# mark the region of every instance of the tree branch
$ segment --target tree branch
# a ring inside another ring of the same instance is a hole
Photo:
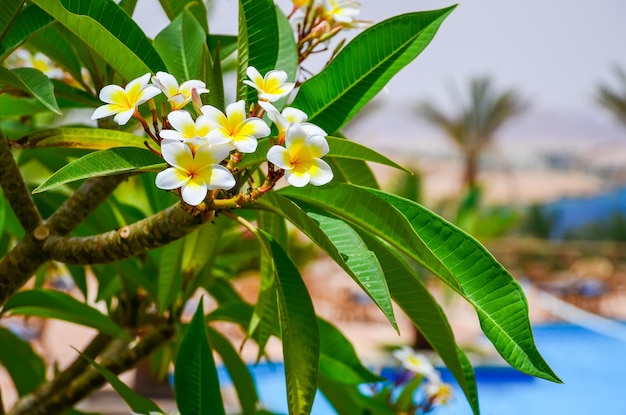
[[[20,400],[6,415],[48,415],[62,413],[91,393],[105,384],[106,380],[96,369],[91,366],[74,379],[72,383],[63,388],[57,388],[52,395],[42,399],[38,390]],[[143,359],[174,336],[176,330],[170,325],[156,329],[145,336],[131,348],[123,350],[120,354],[112,358],[105,358],[101,360],[100,365],[111,371],[116,375],[134,367]]]
[[[125,174],[111,176],[97,177],[89,179],[52,214],[46,221],[45,225],[53,232],[59,235],[66,235],[76,228],[83,220],[108,198],[111,194],[123,181],[131,175]]]
[[[42,243],[28,234],[15,247],[0,260],[0,306],[4,304],[17,290],[23,286],[26,282],[48,258],[46,254],[42,251]]]
[[[38,210],[24,181],[20,171],[14,159],[5,137],[0,133],[0,172],[0,184],[6,197],[10,204],[12,209],[27,233],[30,233],[43,223],[42,219]]]
[[[66,237],[51,235],[45,240],[43,248],[45,253],[52,259],[69,264],[88,264],[107,263],[133,257],[150,249],[158,247],[179,239],[188,234],[204,223],[213,218],[213,211],[208,211],[201,214],[192,214],[180,202],[173,206],[140,221],[117,230],[89,237]]]

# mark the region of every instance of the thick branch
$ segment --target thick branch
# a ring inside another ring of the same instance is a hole
[[[92,178],[88,180],[53,213],[46,221],[46,226],[53,232],[59,235],[66,235],[76,228],[82,221],[110,196],[113,191],[125,180],[130,176],[123,174],[119,175]]]
[[[21,399],[7,415],[49,415],[62,413],[97,389],[104,385],[106,381],[98,371],[91,366],[74,379],[72,383],[63,388],[57,388],[52,396],[43,399],[38,394],[39,390]],[[136,366],[140,361],[149,355],[175,335],[174,327],[165,326],[146,335],[134,347],[125,350],[114,357],[105,359],[100,362],[101,365],[115,374],[121,373]]]
[[[5,195],[17,217],[27,233],[31,232],[42,223],[42,219],[39,213],[14,159],[5,137],[0,133],[0,183]]]
[[[189,212],[180,202],[171,207],[140,221],[117,230],[89,237],[65,237],[52,235],[44,241],[44,251],[51,259],[70,264],[88,264],[107,263],[133,257],[150,249],[158,247],[179,239],[193,231],[199,226],[212,218],[212,211],[194,215]]]
[[[0,260],[0,306],[4,304],[37,270],[41,264],[48,260],[47,256],[43,252],[41,248],[41,242],[36,240],[29,235],[26,235],[23,240]]]

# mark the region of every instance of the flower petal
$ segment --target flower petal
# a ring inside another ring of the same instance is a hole
[[[201,203],[205,198],[207,194],[207,187],[205,183],[202,179],[196,177],[192,180],[182,187],[181,192],[182,199],[189,205],[195,206]]]
[[[166,190],[171,190],[176,189],[181,187],[188,182],[190,178],[185,172],[180,170],[173,167],[170,167],[165,170],[158,173],[155,180],[155,183],[158,188]]]
[[[168,114],[168,120],[174,129],[181,133],[182,136],[186,138],[192,138],[196,136],[196,126],[195,122],[192,118],[190,113],[184,110],[176,110],[178,111],[173,111]]]
[[[120,108],[118,105],[114,104],[106,104],[97,108],[94,112],[91,117],[92,120],[96,120],[102,118],[118,113]]]
[[[160,71],[156,75],[152,77],[152,83],[156,86],[169,98],[179,93],[179,86],[177,81],[174,76],[166,72]]]
[[[269,149],[266,157],[268,160],[270,162],[282,169],[287,170],[293,169],[293,165],[291,162],[287,149],[283,147],[278,145],[274,145]]]
[[[261,119],[256,117],[252,117],[247,119],[240,123],[237,129],[237,134],[246,135],[252,136],[258,138],[262,138],[268,136],[271,132],[271,130],[267,124]]]
[[[128,106],[128,102],[126,97],[126,93],[124,89],[117,85],[107,85],[102,88],[99,94],[99,97],[101,101],[111,104],[114,104],[126,107]]]
[[[309,161],[308,170],[310,177],[310,182],[312,185],[319,186],[329,183],[333,178],[333,173],[331,168],[324,160],[318,159],[314,159]]]
[[[163,157],[168,164],[184,169],[188,171],[193,165],[193,155],[189,146],[179,141],[168,140],[167,142],[161,142],[161,152]]]
[[[329,146],[327,140],[321,136],[316,135],[309,137],[306,144],[310,147],[310,151],[313,157],[320,158],[325,155],[329,152]]]
[[[236,182],[231,172],[223,166],[215,164],[206,167],[197,173],[204,179],[208,189],[210,190],[221,189],[228,190],[235,186]]]
[[[255,137],[251,136],[238,135],[234,137],[233,142],[232,142],[236,149],[242,153],[251,153],[255,152],[258,145],[258,142]]]
[[[304,187],[309,183],[310,179],[310,175],[307,169],[297,165],[294,169],[285,171],[285,178],[289,184],[295,187]]]
[[[126,109],[117,113],[118,114],[114,117],[114,121],[120,125],[125,125],[130,119],[133,115],[135,111],[135,107],[131,107],[130,109]]]
[[[216,128],[225,127],[229,124],[225,114],[217,108],[210,105],[205,105],[200,108],[202,113],[207,119],[212,128]]]

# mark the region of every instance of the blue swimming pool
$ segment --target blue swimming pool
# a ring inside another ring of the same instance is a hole
[[[534,326],[535,340],[544,357],[563,381],[561,385],[519,374],[511,369],[494,367],[477,368],[477,376],[481,413],[487,415],[626,415],[626,342],[595,333],[580,327],[566,324],[551,324]],[[260,365],[254,368],[261,400],[269,409],[278,413],[287,413],[282,365]],[[433,411],[433,415],[470,415],[472,411],[457,387],[455,398],[450,405]],[[317,396],[312,415],[331,415],[336,414],[322,396]]]

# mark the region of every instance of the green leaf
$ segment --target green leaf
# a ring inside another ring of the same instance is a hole
[[[469,402],[475,414],[479,414],[476,382],[472,366],[462,350],[456,344],[455,338],[445,314],[437,302],[424,285],[414,270],[390,246],[367,232],[360,232],[363,239],[376,254],[384,271],[392,298],[404,312],[423,335],[457,380]]]
[[[256,412],[256,407],[258,403],[258,397],[254,381],[246,365],[238,351],[233,347],[229,340],[216,330],[208,326],[208,333],[210,343],[214,349],[221,357],[228,372],[236,391],[243,415],[254,415]]]
[[[296,267],[280,245],[268,234],[259,229],[258,234],[262,235],[273,258],[277,276],[276,281],[283,349],[289,413],[306,415],[310,413],[317,388],[320,349],[319,340],[319,331],[313,305],[305,285]]]
[[[31,148],[54,147],[80,148],[94,150],[103,150],[118,147],[134,147],[145,149],[145,139],[134,134],[122,131],[104,129],[86,128],[68,128],[54,128],[33,132],[15,141],[16,146]]]
[[[55,98],[53,85],[50,79],[39,70],[32,68],[18,68],[11,70],[4,67],[0,66],[0,84],[6,84],[23,91],[34,97],[50,110],[59,115],[62,115]]]
[[[218,216],[212,222],[208,222],[200,227],[192,233],[185,237],[185,246],[183,251],[182,264],[182,268],[186,279],[192,281],[205,269],[211,269],[219,251],[221,238],[227,223],[222,216]],[[195,289],[198,285],[192,284]]]
[[[343,222],[323,214],[323,210],[312,209],[310,205],[305,203],[301,206],[292,202],[276,193],[269,192],[257,203],[264,207],[278,212],[286,218],[305,234],[324,251],[364,290],[383,312],[393,326],[397,331],[397,325],[393,314],[393,310],[384,276],[374,253],[367,248],[353,229]]]
[[[92,0],[88,2],[65,0],[33,0],[32,2],[41,8],[86,43],[128,81],[149,72],[155,73],[161,70],[165,70],[165,66],[149,40],[141,29],[123,9],[114,2],[106,0]]]
[[[14,22],[23,5],[24,0],[4,0],[2,9],[0,7],[0,42],[3,40],[7,32]]]
[[[397,415],[397,412],[387,403],[373,397],[367,396],[361,393],[357,386],[342,383],[334,381],[326,377],[325,374],[320,374],[319,386],[321,391],[333,407],[338,415],[352,415],[356,414],[379,415]]]
[[[278,5],[276,5],[276,12],[278,27],[278,34],[279,38],[278,51],[275,67],[275,69],[282,70],[286,72],[288,80],[295,80],[297,76],[298,66],[298,58],[297,45],[294,36],[294,30],[288,19]],[[279,109],[283,108],[289,97],[284,97],[273,104]]]
[[[330,136],[326,137],[330,150],[326,157],[340,159],[336,162],[345,164],[344,168],[347,169],[353,168],[358,169],[358,173],[364,173],[367,177],[367,173],[360,164],[350,163],[354,161],[370,161],[405,171],[410,172],[410,171],[377,152],[355,142],[340,138]],[[237,166],[241,168],[246,168],[265,161],[270,145],[270,140],[260,140],[256,151],[251,154],[246,154],[242,161]],[[367,179],[368,184],[370,179]]]
[[[372,171],[365,161],[361,160],[356,160],[345,158],[338,160],[332,157],[328,157],[326,160],[330,166],[333,172],[333,182],[338,183],[350,183],[372,188],[379,188],[379,185]]]
[[[251,100],[248,89],[252,88],[240,82],[247,77],[245,72],[248,66],[253,66],[263,75],[275,67],[279,45],[279,39],[278,24],[276,14],[276,8],[272,0],[240,0],[239,17],[238,60],[238,77],[237,82],[238,87],[237,99]]]
[[[151,413],[152,411],[162,413],[162,410],[153,401],[138,394],[125,384],[112,372],[96,362],[88,356],[79,352],[82,358],[86,360],[104,377],[120,396],[129,406],[133,412],[145,414]]]
[[[342,184],[315,188],[311,187],[300,189],[287,188],[281,191],[285,194],[321,207],[338,216],[355,224],[367,232],[379,237],[419,262],[444,281],[473,305],[476,310],[484,332],[507,362],[523,372],[554,381],[560,381],[542,358],[535,346],[528,318],[528,307],[523,291],[509,273],[473,238],[428,210],[414,202],[381,191]]]
[[[183,277],[181,269],[181,264],[184,246],[184,241],[180,239],[161,248],[158,272],[158,309],[161,314],[164,311],[173,303],[177,296],[181,293],[183,285]]]
[[[196,0],[159,0],[162,7],[171,22],[186,10],[196,19],[203,29],[204,33],[208,33],[207,11],[202,1]]]
[[[74,161],[60,169],[34,190],[33,193],[40,193],[51,189],[63,184],[91,177],[111,175],[133,172],[163,170],[166,166],[165,162],[159,157],[147,150],[140,149],[135,147],[120,147],[94,152],[86,155]]]
[[[126,336],[125,331],[108,317],[97,310],[67,294],[61,292],[42,289],[34,289],[16,293],[6,304],[3,309],[3,314],[10,311],[12,315],[22,315],[37,316],[62,320],[93,328],[101,332],[115,336]]]
[[[0,187],[0,236],[4,233],[6,217],[7,217],[6,212],[7,211],[6,206],[7,201],[6,200],[3,196],[3,191]]]
[[[439,10],[406,14],[390,18],[371,27],[361,33],[339,52],[326,68],[317,75],[304,82],[291,106],[300,109],[309,115],[309,121],[321,127],[329,133],[335,133],[356,114],[381,90],[392,77],[421,53],[432,39],[443,20],[453,11],[454,6]]]
[[[218,377],[212,350],[208,342],[202,300],[200,300],[198,307],[182,339],[176,360],[174,378],[176,403],[182,415],[225,415]]]
[[[5,33],[0,44],[0,61],[2,61],[17,48],[30,36],[50,24],[53,20],[49,15],[37,7],[32,5],[26,5],[19,13],[12,24]],[[23,1],[18,2],[23,3]]]
[[[46,365],[42,358],[36,354],[29,343],[21,339],[12,332],[6,328],[0,327],[0,354],[0,363],[8,372],[17,390],[19,396],[23,396],[35,390],[39,385],[45,381]]]
[[[374,382],[382,380],[379,376],[375,375],[362,365],[355,351],[353,346],[345,336],[334,326],[330,323],[322,319],[318,319],[318,323],[320,334],[320,344],[321,348],[320,363],[320,373],[329,379],[340,383],[351,384],[355,384]]]
[[[184,10],[183,12],[155,37],[154,46],[166,66],[169,73],[171,74],[181,83],[188,80],[196,79],[197,69],[202,57],[202,51],[205,44],[205,33],[199,23],[188,11]]]

